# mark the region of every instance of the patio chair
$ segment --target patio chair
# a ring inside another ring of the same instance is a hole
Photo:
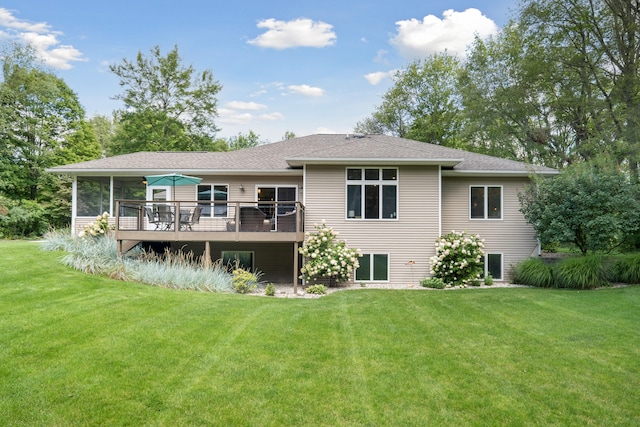
[[[161,225],[156,216],[155,216],[151,207],[145,206],[143,207],[148,223],[151,225],[155,225],[155,230],[157,230]]]
[[[157,213],[159,226],[165,231],[171,229],[173,222],[173,214],[170,206],[163,204],[157,204]]]
[[[187,213],[183,221],[183,215],[181,212],[181,222],[180,226],[188,229],[189,231],[193,231],[192,226],[199,223],[199,221],[203,208],[202,206],[197,206],[192,213]]]
[[[240,214],[240,231],[261,232],[271,230],[271,224],[270,220],[266,218],[266,215],[263,211],[256,207],[246,207],[241,207]]]
[[[296,211],[294,210],[287,213],[277,216],[277,224],[276,222],[277,231],[282,232],[296,232]]]

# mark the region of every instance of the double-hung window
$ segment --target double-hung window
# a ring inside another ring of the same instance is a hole
[[[347,190],[346,213],[347,218],[352,219],[393,219],[397,218],[398,172],[398,168],[348,168],[346,171]]]
[[[470,219],[502,219],[502,186],[470,186]]]
[[[207,217],[227,217],[228,213],[228,208],[227,204],[228,198],[228,185],[202,184],[197,186],[198,205],[203,207],[202,216]]]

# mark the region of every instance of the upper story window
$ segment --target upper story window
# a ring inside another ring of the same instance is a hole
[[[502,186],[470,186],[470,219],[502,219]]]
[[[398,168],[349,168],[346,170],[347,192],[347,218],[354,219],[397,219],[397,204]]]
[[[220,185],[202,184],[197,187],[198,195],[198,205],[203,207],[202,216],[207,217],[227,217],[228,213],[228,207],[226,202],[228,201],[228,185]],[[202,203],[205,201],[214,203]]]

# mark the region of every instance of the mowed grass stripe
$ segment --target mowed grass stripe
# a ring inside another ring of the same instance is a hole
[[[335,293],[319,299],[299,300],[170,290],[85,275],[59,265],[60,254],[40,252],[35,242],[0,242],[0,307],[0,412],[2,425],[468,425],[633,425],[639,423],[640,356],[639,351],[640,287],[577,292],[547,289],[476,289],[449,291],[391,291],[362,289]]]

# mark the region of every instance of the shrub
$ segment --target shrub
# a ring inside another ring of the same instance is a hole
[[[327,289],[324,285],[320,284],[316,284],[314,285],[310,285],[305,288],[305,291],[310,294],[322,295],[327,293]]]
[[[102,236],[106,234],[110,231],[111,227],[109,223],[109,215],[106,211],[102,214],[97,216],[95,221],[88,224],[83,228],[85,229],[78,234],[80,238],[98,237]]]
[[[270,296],[275,296],[276,290],[276,288],[274,284],[273,283],[269,283],[265,288],[265,295]]]
[[[554,280],[552,267],[541,259],[530,258],[520,262],[515,268],[513,279],[514,283],[537,287],[548,288],[554,286]]]
[[[484,285],[487,286],[492,286],[494,282],[492,275],[489,272],[484,278]]]
[[[483,272],[483,242],[478,235],[470,235],[465,232],[459,232],[454,231],[444,236],[439,237],[436,241],[436,255],[431,258],[431,274],[435,277],[442,279],[446,283],[455,286],[469,285],[480,279]]]
[[[233,286],[234,290],[238,293],[245,294],[250,292],[257,288],[259,279],[256,274],[242,269],[237,269],[233,271]]]
[[[345,242],[337,240],[338,232],[331,228],[323,221],[320,225],[315,225],[315,232],[306,234],[306,240],[303,247],[298,250],[305,258],[305,263],[301,270],[301,278],[308,280],[314,280],[322,278],[328,278],[331,284],[348,281],[351,277],[352,273],[359,267],[358,260],[361,252],[357,249],[352,249],[347,247]]]
[[[136,248],[128,252],[126,256],[118,256],[115,240],[110,234],[98,239],[86,239],[74,238],[70,233],[51,232],[43,247],[44,250],[61,250],[68,252],[63,258],[64,264],[86,273],[104,275],[115,279],[136,281],[144,284],[183,290],[196,290],[214,292],[230,292],[232,288],[232,276],[218,263],[208,267],[204,267],[189,253],[185,254],[181,252],[174,254],[167,251],[163,254],[145,253]]]
[[[557,264],[554,277],[557,287],[575,289],[592,289],[607,284],[603,267],[602,257],[598,255],[590,255],[588,256],[572,257],[564,259]]]
[[[609,280],[616,282],[631,284],[640,284],[640,254],[630,254],[621,256],[615,260],[610,270],[611,275]]]
[[[436,277],[430,277],[432,278],[428,278],[424,279],[420,282],[421,286],[429,288],[438,289],[444,289],[446,286],[445,282],[441,279]]]
[[[48,226],[45,216],[45,210],[36,202],[31,200],[9,201],[4,202],[0,199],[0,238],[15,238],[34,237],[43,235],[46,231]]]

